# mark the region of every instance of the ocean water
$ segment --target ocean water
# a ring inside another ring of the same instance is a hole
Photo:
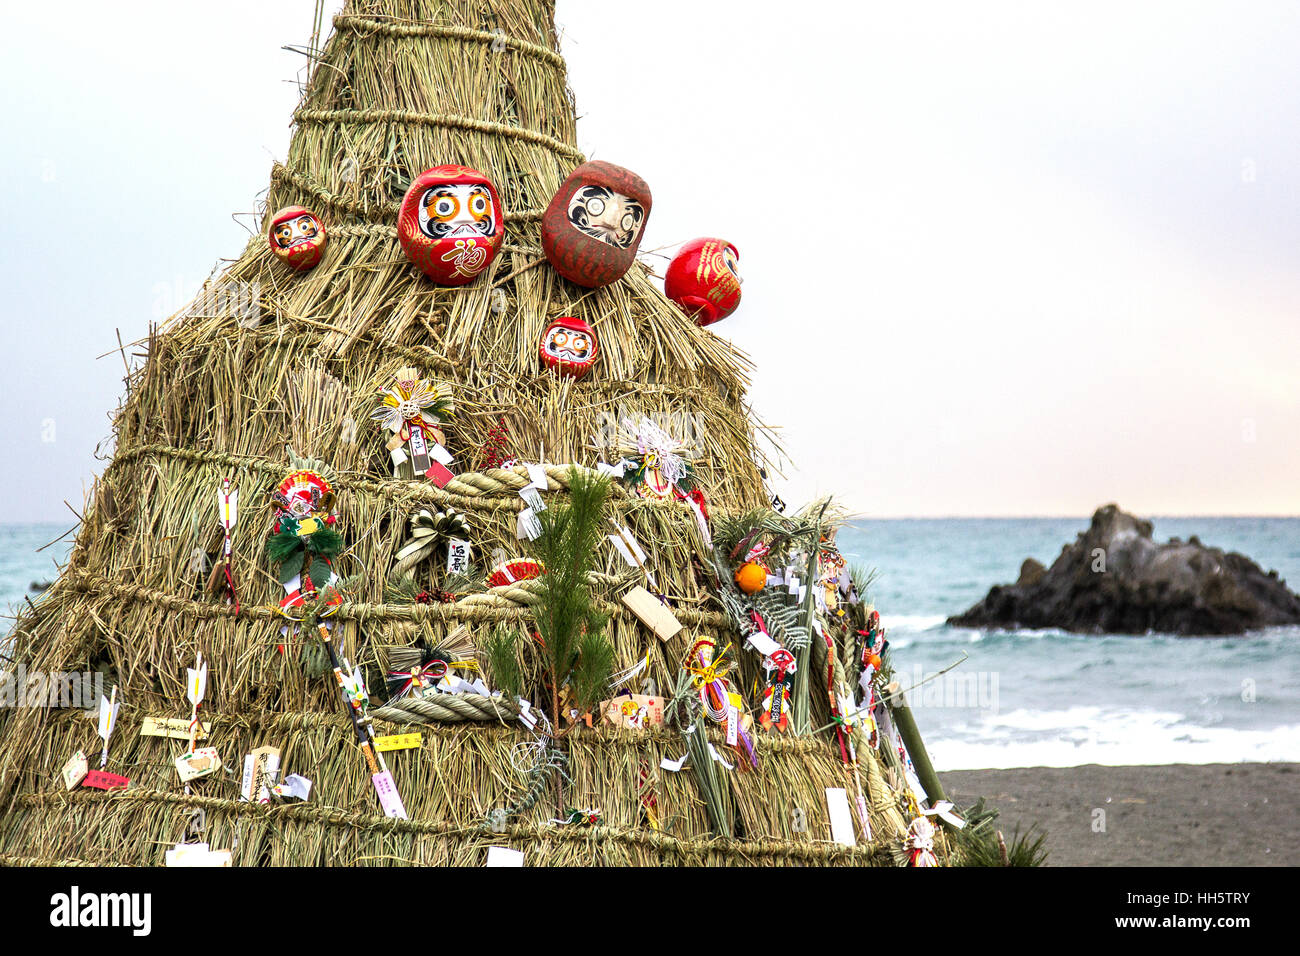
[[[993,631],[948,627],[944,620],[981,599],[991,585],[1014,581],[1025,556],[1049,564],[1088,524],[1088,518],[1050,519],[920,519],[859,521],[842,531],[837,542],[849,558],[879,572],[871,594],[889,634],[893,662],[904,688],[920,683],[907,694],[938,770],[1009,767],[1277,761],[1300,762],[1300,628],[1280,628],[1240,638],[1180,638],[1164,635],[1094,637],[1049,630]],[[1204,543],[1240,551],[1300,587],[1300,518],[1156,518],[1156,538],[1199,536]],[[0,525],[0,607],[21,606],[32,582],[51,579],[70,546],[66,541],[35,552],[67,529],[56,525]],[[965,655],[965,661],[947,674],[932,676]]]
[[[870,594],[887,629],[893,662],[904,688],[930,679],[907,695],[936,767],[941,770],[1051,766],[1300,761],[1300,627],[1278,628],[1235,638],[1180,638],[1168,635],[1086,637],[1055,630],[989,630],[949,627],[944,620],[980,600],[993,584],[1014,582],[1026,556],[1049,565],[1089,522],[1088,518],[1045,519],[924,519],[859,521],[840,533],[838,544],[847,557],[879,572]],[[1242,552],[1300,588],[1300,518],[1170,518],[1154,518],[1156,540],[1197,535],[1205,544]],[[965,656],[964,662],[945,675],[932,675]]]

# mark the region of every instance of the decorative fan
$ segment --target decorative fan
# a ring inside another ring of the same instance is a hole
[[[433,555],[440,544],[470,537],[469,525],[464,515],[453,510],[437,511],[422,507],[409,517],[410,536],[397,553],[397,571],[406,571]]]

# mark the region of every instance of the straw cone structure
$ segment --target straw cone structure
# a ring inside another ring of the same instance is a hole
[[[468,517],[477,561],[524,552],[515,530],[525,469],[482,469],[487,428],[504,420],[513,456],[548,463],[549,501],[564,496],[569,466],[616,460],[616,423],[649,414],[693,441],[696,476],[716,514],[767,505],[752,421],[744,404],[746,361],[721,338],[696,326],[663,297],[640,265],[610,287],[591,292],[562,280],[542,257],[538,218],[554,191],[578,162],[574,109],[548,3],[536,0],[356,0],[338,18],[300,106],[286,164],[273,167],[265,212],[298,203],[318,213],[330,236],[322,263],[306,274],[287,271],[259,235],[194,304],[149,338],[147,362],[131,378],[116,424],[116,454],[97,485],[65,573],[14,628],[12,654],[29,672],[102,672],[123,705],[106,768],[132,779],[128,791],[64,790],[59,770],[78,749],[98,758],[96,726],[78,710],[29,708],[0,711],[0,863],[157,864],[202,807],[210,846],[235,848],[236,865],[482,864],[491,844],[525,850],[528,864],[890,864],[890,850],[905,830],[902,802],[864,740],[857,749],[876,841],[849,848],[830,841],[825,788],[852,786],[830,732],[759,740],[760,768],[719,772],[722,834],[693,773],[658,770],[687,746],[678,730],[579,729],[564,739],[569,781],[547,780],[545,793],[498,833],[484,823],[491,809],[518,806],[528,790],[528,733],[508,706],[453,702],[418,726],[387,723],[380,732],[422,731],[422,748],[388,755],[410,820],[382,817],[332,679],[305,666],[307,634],[281,634],[279,582],[263,557],[271,492],[290,466],[285,447],[330,465],[347,549],[337,570],[357,579],[332,624],[347,656],[373,673],[386,663],[386,648],[438,642],[462,624],[480,638],[502,623],[526,637],[535,588],[514,586],[468,595],[453,603],[385,603],[387,584],[413,510],[454,508]],[[611,548],[595,581],[620,667],[650,655],[647,673],[662,693],[673,687],[691,642],[702,635],[723,645],[737,638],[698,571],[703,547],[690,509],[614,489],[611,513],[636,533],[686,629],[667,643],[656,638],[618,603],[629,572]],[[495,181],[506,210],[506,245],[483,276],[461,288],[436,287],[413,268],[396,243],[396,208],[414,175],[445,162],[475,167]],[[447,487],[393,478],[383,435],[369,419],[375,392],[406,366],[450,387],[457,415],[445,428],[458,475]],[[200,650],[212,667],[202,716],[213,728],[207,741],[235,771],[198,779],[186,795],[171,764],[185,742],[137,734],[145,716],[189,717],[184,674]],[[244,754],[264,744],[281,748],[283,769],[314,781],[310,802],[268,806],[238,801],[238,766]],[[563,380],[541,368],[536,348],[545,325],[561,314],[585,318],[600,339],[599,361],[585,380]],[[208,588],[221,548],[214,493],[226,476],[238,481],[241,515],[233,539],[240,612]],[[600,824],[585,828],[551,824],[561,805],[600,808]],[[437,585],[437,562],[415,569],[423,585]],[[647,785],[663,828],[647,825]],[[828,705],[814,702],[813,724],[826,723]]]

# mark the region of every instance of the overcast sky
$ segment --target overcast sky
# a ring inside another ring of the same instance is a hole
[[[910,4],[803,2],[794,6],[671,0],[650,4],[560,0],[558,12],[584,151],[643,174],[656,199],[642,250],[716,234],[738,245],[745,282],[741,309],[716,328],[758,362],[752,396],[760,417],[779,426],[795,466],[778,488],[790,504],[831,491],[864,515],[1084,515],[1108,500],[1146,514],[1300,514],[1300,6],[1293,3]],[[129,343],[190,298],[218,259],[241,252],[273,161],[285,157],[302,56],[280,49],[309,39],[313,0],[80,3],[7,5],[0,43],[0,97],[7,123],[0,163],[0,347],[7,359],[6,413],[0,421],[0,521],[70,520],[64,498],[79,509],[122,386],[115,328]]]

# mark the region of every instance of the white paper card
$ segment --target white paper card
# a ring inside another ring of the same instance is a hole
[[[454,538],[449,541],[448,550],[447,570],[448,574],[462,574],[468,571],[471,559],[471,550],[470,543],[466,540]]]
[[[761,631],[756,631],[747,638],[748,643],[764,658],[769,657],[777,651],[781,649],[781,645],[767,634]]]
[[[544,531],[539,518],[531,507],[522,510],[517,517],[516,535],[518,539],[532,541],[540,537]]]
[[[435,443],[430,450],[430,456],[444,466],[450,466],[454,461],[454,457],[444,446]]]
[[[832,839],[836,842],[848,847],[856,846],[856,839],[846,790],[842,788],[826,788],[827,805],[830,819]]]
[[[309,799],[312,786],[312,781],[298,774],[288,774],[283,782],[274,788],[275,792],[279,795],[305,801]]]
[[[675,760],[664,757],[661,761],[660,767],[665,770],[672,772],[680,772],[689,757],[688,753]]]
[[[165,853],[165,867],[232,867],[232,850],[211,851],[208,843],[197,843],[195,844],[179,844]]]
[[[529,463],[525,465],[527,471],[530,479],[530,486],[542,490],[547,490],[548,486],[548,479],[544,467],[540,464]]]
[[[637,566],[635,558],[625,542],[617,535],[609,535],[608,537],[624,560],[629,566],[633,567]]]
[[[520,708],[519,719],[527,729],[532,730],[539,719],[531,713],[531,703],[521,698],[518,702]]]
[[[505,847],[491,846],[488,850],[486,866],[491,867],[524,867],[524,852]]]
[[[710,754],[714,761],[720,764],[729,770],[734,769],[734,765],[725,760],[715,748],[713,744],[709,742],[708,749]]]

